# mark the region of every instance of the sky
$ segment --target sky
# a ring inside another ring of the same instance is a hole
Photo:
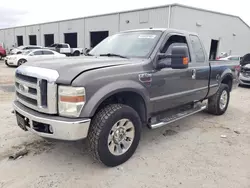
[[[140,0],[73,0],[64,0],[68,3],[64,3],[60,0],[5,0],[4,3],[0,3],[0,28],[5,28],[9,27],[33,24],[67,19],[102,14],[128,10],[156,6],[165,5],[175,3],[177,3],[201,8],[225,13],[234,15],[239,16],[250,26],[250,14],[249,10],[250,2],[249,0],[237,0],[239,1],[231,0],[232,1],[226,0],[169,0],[150,0],[146,1]]]

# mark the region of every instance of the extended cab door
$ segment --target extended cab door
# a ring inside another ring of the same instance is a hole
[[[157,112],[180,106],[194,101],[200,100],[206,96],[208,90],[209,70],[210,68],[208,63],[206,63],[206,56],[203,50],[203,48],[199,40],[195,36],[191,39],[187,36],[177,33],[171,33],[166,36],[165,42],[164,41],[160,50],[161,53],[167,53],[167,55],[171,55],[171,47],[175,45],[187,45],[189,50],[189,67],[185,69],[180,69],[164,68],[160,70],[155,70],[152,76],[152,83],[150,91],[151,103],[153,112]]]

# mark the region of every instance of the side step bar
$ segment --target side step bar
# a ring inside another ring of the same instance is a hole
[[[178,113],[174,115],[170,116],[160,120],[160,121],[154,124],[150,124],[149,127],[149,128],[154,129],[161,127],[174,122],[181,119],[189,116],[204,110],[206,109],[206,105],[199,105],[194,108],[187,110],[183,112]]]

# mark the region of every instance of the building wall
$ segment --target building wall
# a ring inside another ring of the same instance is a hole
[[[14,39],[15,33],[13,28],[9,28],[11,29],[5,29],[4,32],[4,43],[5,47],[7,50],[11,48],[12,48],[13,45],[15,45],[15,41]]]
[[[60,38],[59,37],[59,23],[57,22],[53,22],[55,23],[41,24],[40,28],[40,32],[41,44],[43,46],[45,45],[45,41],[44,36],[46,34],[54,34],[54,42],[57,43],[58,43]]]
[[[120,31],[131,29],[145,28],[154,27],[167,28],[169,24],[171,28],[181,29],[195,32],[199,34],[205,46],[207,53],[210,51],[211,39],[219,40],[219,47],[218,52],[225,52],[242,55],[250,51],[250,45],[247,39],[250,37],[250,28],[242,22],[239,18],[210,12],[181,6],[171,6],[171,16],[169,20],[169,6],[142,10],[132,11],[100,16],[90,17],[65,21],[13,28],[0,30],[0,40],[6,47],[11,48],[11,46],[17,43],[17,35],[23,35],[24,45],[29,45],[29,35],[37,35],[37,44],[44,46],[44,34],[54,34],[54,42],[64,42],[64,33],[68,33],[77,32],[78,43],[78,47],[90,47],[90,31],[103,31],[108,30],[110,35]]]
[[[77,43],[78,47],[84,47],[84,19],[79,19],[75,20],[72,20],[59,22],[59,28],[58,26],[59,34],[59,42],[62,43],[64,42],[64,33],[73,33],[77,32]]]
[[[165,7],[161,8],[158,8],[146,10],[138,11],[123,13],[120,14],[120,26],[119,24],[120,31],[132,29],[148,28],[153,27],[157,27],[166,28],[168,27],[169,7]]]
[[[26,37],[25,35],[24,40],[26,43],[24,44],[29,45],[29,35],[36,35],[37,45],[41,45],[41,40],[40,29],[40,25],[34,25],[30,26],[27,26],[25,27],[26,31]]]
[[[94,17],[85,18],[85,35],[84,39],[85,43],[85,47],[89,48],[90,46],[90,32],[93,31],[109,31],[109,35],[111,35],[118,32],[119,30],[119,14],[114,14],[110,15]]]
[[[0,45],[4,45],[4,39],[5,41],[4,37],[5,39],[4,34],[4,30],[0,30]]]
[[[26,32],[25,27],[17,27],[19,28],[14,28],[15,32],[14,41],[15,41],[15,45],[17,45],[17,36],[23,36],[23,41],[24,45],[29,43],[28,42],[27,40],[26,42],[26,38],[25,35],[26,37]]]
[[[171,27],[174,28],[186,30],[193,32],[195,32],[199,34],[205,46],[207,53],[209,54],[211,43],[211,39],[219,40],[218,53],[222,52],[226,52],[237,55],[243,55],[250,52],[250,44],[247,39],[250,37],[250,28],[246,25],[238,18],[225,15],[221,15],[205,11],[198,10],[185,7],[175,6],[172,8],[171,23]],[[197,26],[197,22],[199,26]]]

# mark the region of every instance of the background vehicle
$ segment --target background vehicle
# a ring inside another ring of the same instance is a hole
[[[50,49],[58,52],[62,54],[66,54],[68,56],[80,56],[83,52],[83,48],[71,48],[69,44],[63,43],[56,43],[52,45],[48,48]]]
[[[54,59],[66,57],[66,55],[62,54],[59,53],[48,49],[37,49],[35,50],[27,50],[21,54],[7,56],[5,60],[5,64],[8,66],[19,66],[27,62],[42,60],[45,60]]]
[[[226,61],[224,60],[236,61],[240,61],[242,57],[243,56],[235,55],[231,55],[226,57],[220,58],[217,60],[223,60]]]
[[[6,51],[0,44],[0,60],[4,57],[6,56]]]
[[[166,29],[143,29],[122,32],[106,38],[88,53],[89,57],[73,58],[61,60],[39,62],[39,64],[32,63],[19,67],[16,71],[16,100],[13,105],[15,110],[18,125],[24,130],[29,130],[43,137],[64,140],[77,140],[87,138],[87,142],[94,157],[107,166],[115,166],[123,163],[131,157],[139,144],[142,126],[146,126],[153,129],[163,126],[206,109],[210,114],[221,115],[226,112],[229,102],[231,90],[238,84],[237,72],[236,68],[239,64],[231,61],[215,62],[209,62],[203,45],[196,34],[178,30]],[[29,87],[40,91],[34,96],[30,96]]]
[[[24,51],[27,50],[42,49],[43,47],[42,46],[30,45],[28,46],[20,46],[16,48],[10,50],[10,55],[20,54]]]
[[[240,62],[241,66],[240,74],[239,75],[240,85],[246,85],[250,86],[250,54],[247,54],[243,56]]]

